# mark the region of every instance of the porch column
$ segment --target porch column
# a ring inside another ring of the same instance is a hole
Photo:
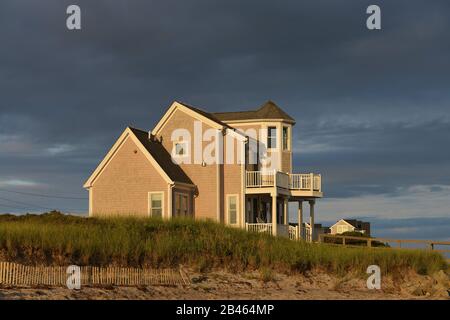
[[[276,195],[272,195],[272,233],[275,237],[277,234],[277,197]]]
[[[284,212],[283,211],[284,215],[284,223],[285,225],[289,224],[289,216],[288,203],[288,199],[286,198],[284,198],[284,208],[283,206]]]
[[[311,237],[311,242],[313,242],[314,236],[314,212],[315,200],[311,200],[309,201],[310,209],[310,223],[311,229],[310,233]]]
[[[298,238],[300,239],[304,239],[303,228],[303,201],[298,201]]]

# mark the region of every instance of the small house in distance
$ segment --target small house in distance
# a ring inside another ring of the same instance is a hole
[[[330,233],[333,234],[341,234],[345,232],[359,232],[368,236],[370,236],[370,222],[366,222],[354,219],[341,219],[336,223],[332,226],[330,228]]]

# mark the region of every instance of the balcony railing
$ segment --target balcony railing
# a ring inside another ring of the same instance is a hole
[[[272,229],[273,231],[273,224],[271,223],[246,223],[246,230],[251,232],[264,233],[271,235],[273,234]],[[276,228],[277,230],[277,235],[283,237],[289,237],[291,236],[291,232],[290,228],[291,228],[289,225],[277,224]]]
[[[248,231],[262,233],[266,233],[272,235],[272,223],[246,223],[246,230]]]
[[[321,192],[321,175],[312,173],[308,174],[290,174],[278,171],[246,171],[246,187],[249,188],[274,187],[275,186],[286,189],[295,190],[313,191],[317,191]]]
[[[297,226],[285,225],[277,224],[277,236],[287,237],[292,240],[297,240],[301,239],[310,242],[312,241],[310,228],[306,228],[305,226],[302,226],[302,237],[300,237],[299,227]],[[273,226],[272,223],[246,223],[246,230],[251,232],[264,233],[272,235]]]

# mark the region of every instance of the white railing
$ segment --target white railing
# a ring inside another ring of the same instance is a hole
[[[292,240],[298,240],[299,235],[298,234],[298,226],[290,226],[289,224],[289,238]]]
[[[272,234],[272,224],[270,223],[246,223],[246,230],[248,231],[262,233]]]
[[[279,224],[277,226],[277,236],[287,237],[292,240],[299,240],[301,236],[299,232],[298,226],[283,225]],[[272,235],[272,223],[246,223],[246,230],[251,232],[264,233]],[[302,226],[302,240],[309,242],[311,242],[311,231],[309,227]]]
[[[304,190],[317,191],[321,191],[321,176],[320,174],[316,174],[310,173],[312,174],[290,174],[289,177],[290,178],[289,185],[289,189],[296,190]]]
[[[309,227],[307,228],[303,226],[302,229],[303,227],[303,231],[304,239],[305,241],[310,242],[312,241],[311,236],[311,229]]]
[[[308,174],[290,174],[278,171],[279,172],[261,171],[246,171],[246,187],[249,188],[274,187],[275,186],[286,189],[296,190],[300,190],[317,191],[321,192],[321,175],[312,173]]]
[[[290,188],[289,187],[289,174],[283,172],[279,172],[279,171],[275,174],[277,174],[276,178],[276,182],[277,186],[278,187],[286,189]]]
[[[272,187],[274,186],[275,176],[274,172],[254,171],[246,171],[246,186],[249,187]]]

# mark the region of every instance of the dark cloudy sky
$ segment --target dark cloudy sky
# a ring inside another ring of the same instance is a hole
[[[444,0],[422,1],[309,0],[281,1],[257,1],[163,0],[159,1],[71,0],[1,0],[0,9],[0,212],[37,211],[55,207],[74,212],[86,211],[88,201],[46,198],[15,194],[10,191],[86,198],[86,192],[80,187],[127,124],[149,130],[173,100],[181,100],[211,111],[250,109],[271,98],[297,120],[295,131],[295,172],[322,172],[326,198],[318,206],[318,220],[331,221],[341,217],[368,217],[373,220],[397,218],[415,219],[417,228],[424,217],[448,228],[435,237],[450,238],[450,177],[450,3]],[[78,4],[82,10],[82,31],[67,31],[65,9],[71,4]],[[382,10],[382,31],[369,31],[365,26],[367,6],[378,3]],[[407,236],[418,235],[421,227]]]

